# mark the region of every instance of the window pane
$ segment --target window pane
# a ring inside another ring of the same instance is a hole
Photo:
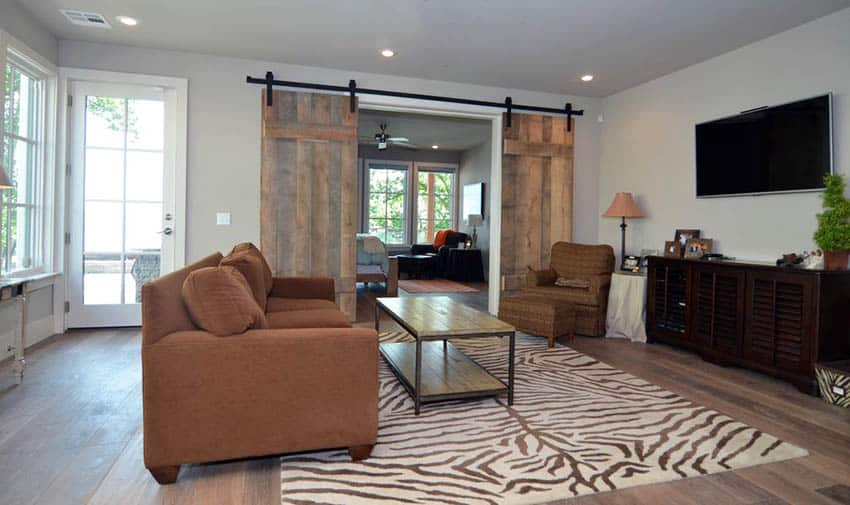
[[[387,217],[390,219],[403,221],[405,218],[404,195],[402,192],[397,194],[391,194],[387,195]]]
[[[9,266],[11,271],[32,269],[34,267],[33,218],[33,209],[28,207],[18,207],[12,209],[10,213],[10,231],[9,235],[10,239],[9,245],[10,249],[10,264]]]
[[[435,196],[434,201],[434,218],[442,220],[450,220],[452,216],[451,214],[452,206],[452,201],[450,197],[446,196]]]
[[[94,148],[87,148],[85,162],[85,200],[122,200],[124,191],[123,168],[124,160],[122,151]]]
[[[84,242],[83,246],[85,255],[92,253],[120,253],[122,249],[122,229],[123,219],[122,202],[85,202],[84,229]]]
[[[133,149],[156,150],[164,150],[164,102],[151,100],[128,100],[128,148]]]
[[[162,202],[163,192],[163,154],[159,152],[149,152],[127,151],[127,199],[155,202]]]
[[[386,218],[387,212],[387,196],[383,193],[370,193],[369,198],[369,218]]]
[[[162,227],[162,205],[158,203],[126,203],[126,253],[158,251],[161,247],[161,238],[159,232]]]
[[[32,204],[36,203],[36,196],[37,186],[35,182],[35,175],[38,167],[36,153],[37,145],[17,139],[6,137],[4,166],[13,184],[14,188],[4,190],[3,201],[9,203]]]
[[[406,171],[396,170],[387,170],[387,190],[396,193],[401,193],[405,192],[407,175]]]
[[[370,191],[373,192],[386,192],[386,170],[382,169],[370,169],[369,179]]]
[[[93,147],[124,148],[125,132],[125,100],[118,98],[99,97],[89,96],[87,100],[86,119],[86,146]]]
[[[25,138],[36,140],[38,130],[40,89],[40,82],[27,75],[13,65],[7,65],[6,72],[6,93],[5,97],[6,105],[5,122],[6,132]]]

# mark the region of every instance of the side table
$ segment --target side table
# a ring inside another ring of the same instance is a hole
[[[480,249],[469,249],[451,248],[449,252],[446,268],[445,277],[451,280],[473,282],[484,282],[483,263],[482,253]]]
[[[615,272],[612,276],[609,294],[606,322],[606,338],[626,338],[636,342],[646,342],[645,317],[647,277],[642,274],[635,273]]]

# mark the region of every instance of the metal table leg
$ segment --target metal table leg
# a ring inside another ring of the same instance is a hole
[[[419,416],[421,403],[421,369],[422,347],[422,343],[421,339],[417,337],[416,342],[416,352],[415,375],[414,400],[415,406],[415,415]]]
[[[515,333],[511,333],[509,336],[509,362],[508,395],[508,404],[513,406],[514,388],[514,369],[515,347]]]
[[[376,303],[375,308],[375,331],[379,333],[380,321],[380,315],[381,309],[380,305]]]

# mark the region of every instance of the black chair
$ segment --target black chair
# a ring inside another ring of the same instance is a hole
[[[466,242],[469,237],[466,233],[458,232],[450,232],[446,238],[445,244],[438,249],[431,244],[414,244],[411,248],[411,254],[437,254],[437,260],[435,270],[435,275],[439,277],[444,277],[448,263],[449,250],[453,248],[457,248],[460,243]]]

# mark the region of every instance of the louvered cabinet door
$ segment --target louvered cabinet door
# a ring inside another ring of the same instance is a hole
[[[689,287],[689,268],[680,265],[660,263],[652,267],[649,273],[650,279],[649,324],[651,332],[660,339],[671,342],[688,342],[690,338],[687,330]]]
[[[719,356],[740,356],[742,352],[744,327],[744,308],[745,276],[744,272],[726,269],[701,266],[695,268],[694,280],[693,323],[694,338],[701,344],[717,352]]]
[[[810,335],[814,333],[814,309],[812,301],[815,283],[813,277],[789,274],[765,272],[752,272],[748,274],[747,287],[747,320],[744,343],[744,354],[747,359],[790,372],[810,373],[811,361]]]

